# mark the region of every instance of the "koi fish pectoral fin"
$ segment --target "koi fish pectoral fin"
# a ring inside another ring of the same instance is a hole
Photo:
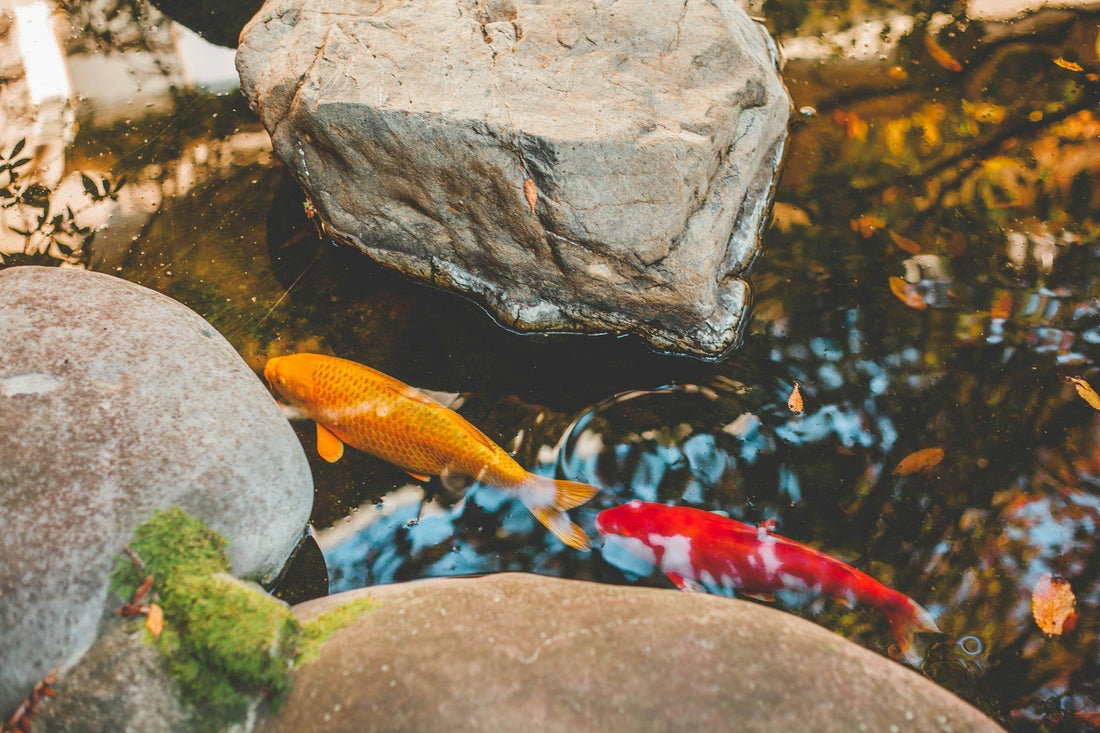
[[[765,602],[770,603],[775,601],[775,596],[767,593],[748,593],[742,591],[740,595]]]
[[[317,450],[319,455],[328,462],[333,463],[337,461],[342,457],[344,449],[344,445],[342,441],[330,431],[319,423],[317,423]]]
[[[666,571],[667,576],[679,590],[687,592],[698,593],[707,593],[706,588],[699,582],[680,573],[673,571]]]
[[[420,474],[409,471],[406,471],[407,474],[416,481],[422,483],[428,482],[431,478],[431,476],[426,474]]]

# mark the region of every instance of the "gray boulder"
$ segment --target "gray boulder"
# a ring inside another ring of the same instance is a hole
[[[606,585],[512,573],[473,579],[441,579],[377,587],[306,602],[294,610],[303,619],[367,593],[378,601],[377,608],[335,634],[321,647],[318,659],[296,671],[288,701],[255,728],[266,733],[320,729],[331,731],[443,732],[736,730],[745,732],[820,731],[991,732],[1001,730],[993,721],[924,677],[798,617],[755,604],[708,595]]]
[[[223,337],[198,315],[166,296],[108,275],[68,269],[17,267],[0,271],[0,514],[6,522],[0,537],[0,719],[54,666],[73,662],[92,644],[108,593],[108,572],[135,528],[157,509],[179,506],[229,538],[228,554],[235,574],[268,580],[279,571],[301,537],[312,506],[312,480],[307,460],[296,437],[262,383]]]
[[[245,93],[271,135],[274,149],[307,192],[331,234],[414,278],[465,294],[484,305],[504,326],[521,331],[631,332],[658,349],[717,359],[737,343],[750,296],[743,277],[759,250],[759,237],[785,143],[790,101],[776,71],[772,42],[733,0],[634,0],[612,3],[560,0],[535,4],[500,0],[269,0],[242,33],[236,61]]]

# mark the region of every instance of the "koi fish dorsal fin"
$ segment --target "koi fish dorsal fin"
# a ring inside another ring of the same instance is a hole
[[[319,423],[317,423],[317,450],[319,455],[325,460],[331,463],[338,461],[343,456],[344,445],[342,441],[330,431]]]

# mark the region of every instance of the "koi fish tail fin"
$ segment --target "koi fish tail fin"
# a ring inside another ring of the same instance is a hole
[[[913,600],[903,596],[904,602],[894,607],[886,614],[889,625],[904,658],[911,663],[915,665],[920,663],[922,657],[913,650],[913,640],[916,633],[940,633],[939,629],[929,612]]]
[[[576,549],[584,551],[589,551],[589,538],[581,528],[570,520],[565,511],[588,501],[598,492],[599,488],[584,483],[554,479],[529,472],[518,490],[519,497],[536,518],[560,540],[565,544]]]

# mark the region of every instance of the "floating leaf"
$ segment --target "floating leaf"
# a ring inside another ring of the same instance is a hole
[[[901,300],[906,306],[918,310],[925,310],[928,306],[927,302],[921,297],[914,285],[907,282],[899,277],[893,276],[889,278],[889,285],[891,290],[897,298]]]
[[[990,313],[991,319],[1007,320],[1011,314],[1013,303],[1013,296],[1012,291],[1006,289],[1000,291],[993,302]]]
[[[853,139],[865,142],[869,128],[868,123],[862,119],[855,113],[838,110],[833,114],[833,119],[836,124],[845,128],[845,133],[848,139]]]
[[[164,622],[163,609],[156,603],[150,604],[145,624],[146,627],[154,639],[158,639],[163,630]]]
[[[1073,376],[1068,376],[1066,380],[1073,384],[1079,396],[1092,407],[1097,410],[1100,410],[1100,397],[1087,381],[1082,378]]]
[[[25,148],[26,138],[22,138],[14,145],[8,157],[10,159],[14,158]]]
[[[916,473],[928,473],[933,468],[942,462],[944,455],[944,449],[936,447],[916,451],[903,458],[892,471],[892,475],[899,476],[910,475]]]
[[[791,413],[800,414],[804,411],[804,403],[801,391],[801,384],[796,381],[788,398],[787,405]]]
[[[1069,61],[1061,57],[1059,57],[1052,60],[1056,65],[1060,67],[1071,71],[1080,72],[1084,71],[1084,68],[1080,65],[1074,62]]]
[[[1032,611],[1034,619],[1041,630],[1049,636],[1061,635],[1065,626],[1075,611],[1075,597],[1069,582],[1062,578],[1052,576],[1050,573],[1045,573],[1037,582],[1032,594]]]
[[[946,70],[953,72],[961,72],[963,68],[961,64],[947,51],[939,44],[933,36],[929,34],[925,34],[924,39],[924,45],[929,54],[936,63]]]
[[[910,254],[917,255],[922,253],[923,249],[920,244],[913,240],[900,235],[890,230],[889,235],[896,246]]]
[[[523,189],[525,197],[533,214],[536,210],[536,205],[538,198],[538,190],[533,180],[527,177],[523,182]]]
[[[885,226],[885,221],[880,217],[873,215],[863,215],[855,219],[850,220],[850,225],[853,231],[857,232],[865,239],[873,235],[875,231]]]

